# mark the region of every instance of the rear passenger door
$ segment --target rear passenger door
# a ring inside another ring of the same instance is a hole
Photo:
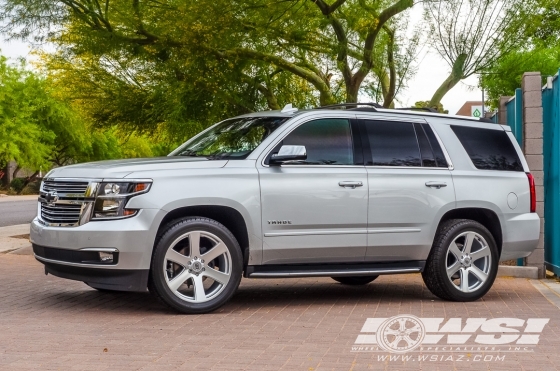
[[[432,244],[438,222],[443,214],[455,207],[455,198],[454,187],[447,158],[436,135],[428,123],[422,122],[360,119],[364,151],[364,159],[368,176],[369,191],[368,212],[368,245],[365,261],[413,261],[426,259]]]

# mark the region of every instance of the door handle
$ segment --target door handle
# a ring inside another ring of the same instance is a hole
[[[428,187],[439,189],[443,187],[446,187],[447,185],[445,182],[430,181],[425,183],[425,185]]]
[[[340,187],[349,188],[355,189],[356,187],[360,187],[364,185],[363,184],[361,181],[341,181],[338,183]]]

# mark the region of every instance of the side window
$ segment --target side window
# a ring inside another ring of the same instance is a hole
[[[322,165],[353,165],[354,161],[350,121],[346,119],[321,119],[304,123],[293,131],[282,141],[281,145],[302,145],[306,147],[307,153],[307,160],[299,162],[297,164]]]
[[[448,164],[443,153],[443,151],[432,130],[428,124],[423,124],[415,123],[414,125],[420,148],[422,159],[422,167],[434,167],[447,168]]]
[[[415,130],[412,123],[381,121],[365,121],[366,130],[372,157],[372,162],[368,161],[367,165],[382,166],[406,166],[421,167],[422,163],[419,146],[416,136]]]
[[[456,126],[450,126],[459,139],[476,168],[484,170],[523,171],[522,165],[514,147],[505,131],[501,130]]]

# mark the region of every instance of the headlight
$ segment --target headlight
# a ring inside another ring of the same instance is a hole
[[[151,182],[104,182],[99,184],[98,191],[93,212],[92,220],[115,219],[133,216],[139,211],[134,209],[126,209],[125,207],[129,199],[140,194],[148,192],[151,186]]]

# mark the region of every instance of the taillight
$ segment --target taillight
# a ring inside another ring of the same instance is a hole
[[[528,178],[530,189],[530,211],[531,213],[536,212],[536,196],[535,181],[533,175],[530,173],[526,173]]]

